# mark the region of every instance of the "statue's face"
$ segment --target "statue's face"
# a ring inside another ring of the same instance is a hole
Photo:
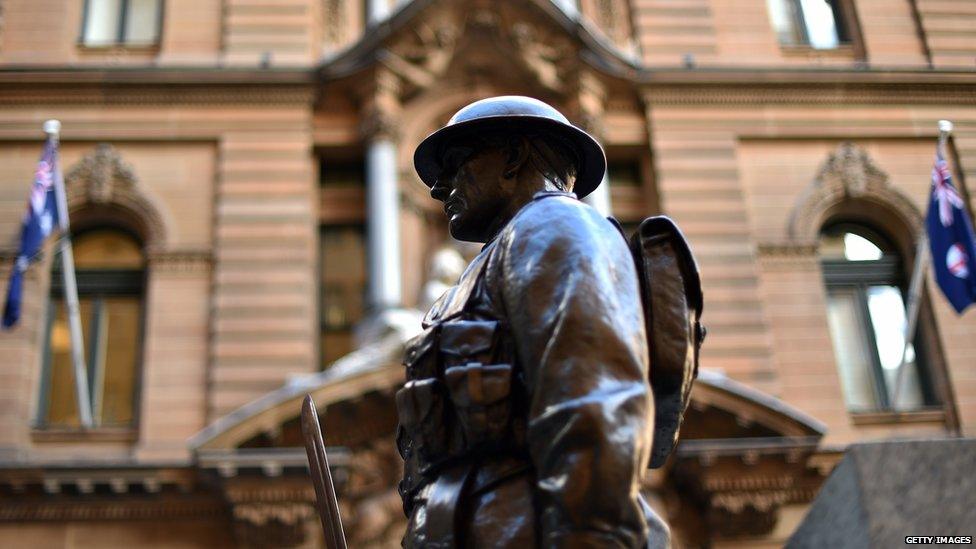
[[[435,185],[431,188],[431,197],[444,202],[444,211],[448,214],[450,233],[459,240],[483,242],[490,236],[487,232],[495,219],[501,214],[511,197],[511,189],[502,176],[506,161],[505,154],[501,149],[481,143],[459,141],[445,149],[441,162],[442,170]]]

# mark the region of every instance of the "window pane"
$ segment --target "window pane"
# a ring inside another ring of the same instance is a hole
[[[798,18],[796,0],[767,0],[767,4],[773,28],[777,35],[779,42],[783,44],[798,44],[803,43],[803,38],[801,30],[797,24]]]
[[[122,0],[88,0],[87,5],[88,11],[86,15],[83,42],[87,45],[96,45],[113,44],[118,41],[119,21]]]
[[[352,350],[352,327],[362,319],[365,311],[366,269],[366,258],[363,228],[359,226],[347,226],[343,227],[324,227],[321,233],[321,286],[322,344],[321,353],[324,364],[328,364]]]
[[[887,393],[894,409],[914,409],[924,405],[913,348],[906,358],[912,359],[904,365],[904,371],[899,374],[899,370],[905,345],[904,333],[907,322],[904,303],[899,289],[893,286],[874,286],[867,289],[868,305],[884,376]],[[899,375],[901,376],[901,386],[896,403],[894,399]]]
[[[106,331],[100,334],[104,352],[99,354],[103,382],[100,388],[101,397],[96,416],[103,426],[130,426],[134,418],[134,404],[136,373],[136,367],[138,362],[139,338],[141,323],[141,309],[139,299],[134,297],[105,298],[103,319],[99,326]]]
[[[97,230],[83,233],[72,238],[73,253],[76,269],[143,269],[143,259],[141,247],[135,239],[124,233],[112,230]]]
[[[608,164],[607,172],[611,186],[628,187],[641,187],[640,169],[636,162],[613,162]]]
[[[876,395],[870,351],[867,345],[868,338],[864,330],[865,324],[859,312],[856,293],[852,290],[831,292],[828,296],[828,320],[841,381],[842,388],[849,410],[874,410],[880,408]]]
[[[125,38],[124,42],[128,44],[154,44],[157,40],[159,9],[159,0],[129,0],[126,16]]]
[[[819,49],[829,49],[836,48],[839,43],[837,28],[833,10],[828,0],[800,0],[802,8],[809,46]]]
[[[848,224],[843,224],[826,229],[822,232],[819,250],[820,258],[826,260],[865,261],[875,261],[890,256],[897,255],[890,244],[884,241],[882,237],[862,227],[855,227]]]
[[[852,261],[868,261],[881,259],[883,254],[881,249],[865,238],[853,233],[846,233],[844,236],[844,251],[845,259]]]
[[[78,414],[75,387],[75,380],[71,354],[70,332],[63,300],[57,300],[53,302],[54,312],[50,329],[49,351],[50,355],[48,389],[48,394],[42,396],[46,399],[47,413],[43,420],[45,425],[60,427],[78,427],[80,423]],[[92,303],[91,299],[81,299],[79,305],[82,324],[83,341],[88,341],[90,333],[89,321],[91,317]]]
[[[141,329],[141,308],[139,297],[124,297],[102,298],[83,297],[79,299],[86,364],[91,377],[88,381],[94,420],[97,426],[130,426],[134,418],[135,382],[139,356],[139,337]],[[47,414],[43,422],[49,426],[76,427],[80,425],[77,408],[75,382],[70,343],[70,333],[62,299],[52,298],[55,310],[49,343],[51,352],[49,388],[47,398]],[[95,306],[100,300],[102,307]]]
[[[322,234],[322,250],[323,320],[330,327],[345,327],[361,320],[364,308],[365,272],[365,253],[362,229],[358,227],[327,228]]]

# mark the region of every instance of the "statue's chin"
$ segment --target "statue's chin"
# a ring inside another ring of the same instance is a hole
[[[478,231],[471,230],[471,228],[463,224],[456,216],[449,221],[449,228],[451,236],[457,240],[469,242],[484,242],[485,240],[480,236]]]

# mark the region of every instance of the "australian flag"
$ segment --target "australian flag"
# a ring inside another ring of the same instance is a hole
[[[46,143],[35,173],[23,221],[19,250],[11,273],[3,315],[2,324],[5,329],[15,325],[20,316],[23,287],[23,276],[29,265],[37,256],[44,241],[58,223],[58,213],[54,181],[57,164],[57,144],[55,139],[49,138]]]
[[[953,185],[948,165],[942,155],[941,150],[938,150],[932,173],[932,183],[930,200],[926,222],[936,278],[941,289],[956,311],[960,313],[976,300],[976,238],[963,200]]]

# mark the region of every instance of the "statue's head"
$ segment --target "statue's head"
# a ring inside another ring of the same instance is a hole
[[[463,108],[454,115],[445,127],[427,137],[418,147],[414,156],[415,167],[422,180],[431,188],[431,196],[445,203],[452,235],[460,240],[485,241],[513,211],[538,190],[573,191],[581,198],[599,186],[606,168],[606,160],[602,149],[592,137],[569,123],[565,117],[549,105],[528,97],[504,96],[478,101]]]

